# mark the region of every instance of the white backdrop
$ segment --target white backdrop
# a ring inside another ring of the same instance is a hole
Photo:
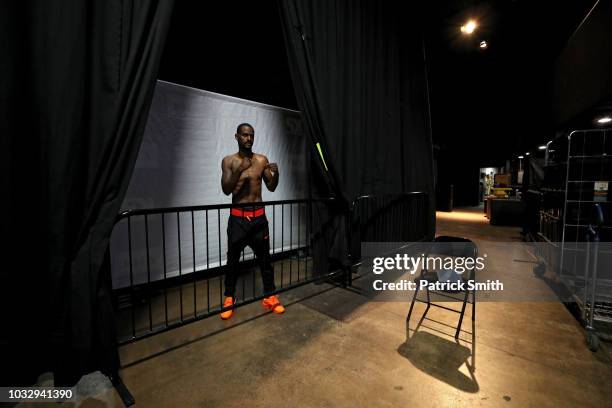
[[[121,210],[231,203],[231,198],[223,194],[221,188],[221,161],[223,157],[238,150],[234,136],[237,124],[244,122],[250,122],[255,128],[254,152],[266,155],[270,161],[279,164],[280,181],[276,191],[272,193],[263,188],[263,201],[307,198],[307,175],[306,144],[299,112],[187,87],[158,80],[143,140],[132,177]],[[195,211],[192,221],[191,213],[165,215],[163,225],[161,215],[148,216],[148,232],[149,252],[147,261],[145,221],[143,216],[131,220],[132,280],[134,284],[169,276],[189,273],[193,270],[225,264],[227,245],[226,231],[229,210],[221,210],[220,215],[216,211]],[[296,205],[291,209],[287,205],[281,213],[281,206],[266,209],[270,225],[274,252],[304,244],[306,238],[305,207]],[[111,257],[114,288],[130,285],[130,264],[128,255],[127,222],[123,221],[116,225],[111,238]],[[181,245],[179,249],[178,240],[179,233]],[[252,256],[247,250],[246,257]]]

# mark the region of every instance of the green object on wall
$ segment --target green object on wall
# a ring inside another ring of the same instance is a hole
[[[319,142],[317,142],[316,145],[317,148],[320,156],[324,165],[326,171],[329,171],[324,158],[322,151],[322,149]]]

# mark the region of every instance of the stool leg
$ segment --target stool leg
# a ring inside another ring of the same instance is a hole
[[[455,336],[455,339],[458,339],[461,329],[467,302],[468,298],[469,292],[470,291],[466,290],[463,302],[459,320],[458,325]]]
[[[476,293],[474,289],[472,296],[472,320],[475,321],[475,311],[476,297]]]
[[[407,314],[406,322],[409,323],[413,309],[418,293],[418,286],[413,296],[413,298],[411,302],[411,307],[410,305],[408,316]]]

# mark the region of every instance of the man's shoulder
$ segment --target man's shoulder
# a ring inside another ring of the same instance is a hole
[[[253,154],[253,155],[255,159],[259,161],[266,162],[268,161],[268,159],[265,155],[256,153]]]
[[[224,157],[222,161],[225,162],[230,162],[234,160],[238,157],[238,154],[236,153],[232,154],[231,154]]]

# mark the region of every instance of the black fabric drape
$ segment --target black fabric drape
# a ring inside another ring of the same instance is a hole
[[[6,292],[2,295],[10,331],[4,332],[1,347],[6,354],[3,384],[31,383],[42,370],[55,371],[56,385],[75,383],[83,373],[98,369],[109,372],[117,368],[110,280],[107,255],[109,237],[135,163],[153,93],[160,58],[170,19],[173,2],[166,0],[123,0],[83,1],[73,0],[57,2],[40,1],[3,4],[0,25],[3,54],[0,79],[2,118],[2,191],[6,194],[3,225],[4,235],[10,238]]]
[[[427,81],[418,9],[409,17],[393,2],[369,0],[279,0],[279,4],[291,72],[297,100],[313,145],[314,156],[320,156],[314,146],[319,143],[323,150],[327,172],[319,159],[319,169],[331,191],[348,204],[360,195],[395,193],[419,190],[428,192],[430,199],[430,233],[433,234],[434,221],[432,145],[429,124]]]

